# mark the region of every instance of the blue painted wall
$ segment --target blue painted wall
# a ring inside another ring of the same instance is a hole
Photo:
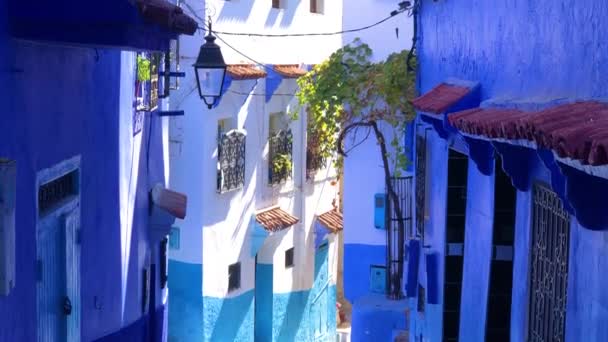
[[[454,77],[478,81],[482,84],[482,95],[484,99],[499,95],[523,97],[607,97],[608,90],[604,85],[608,80],[608,74],[601,72],[608,61],[608,54],[602,53],[608,49],[605,34],[608,24],[604,19],[608,12],[608,3],[602,0],[580,0],[574,5],[568,0],[501,0],[486,2],[472,0],[454,1],[422,1],[419,34],[419,49],[421,84],[422,91],[426,91],[447,77]]]
[[[200,340],[203,335],[203,308],[202,285],[202,265],[198,264],[192,264],[173,260],[169,260],[169,278],[168,285],[170,290],[169,311],[169,330],[168,341],[175,342]]]
[[[355,301],[359,298],[370,293],[370,285],[371,265],[377,265],[384,266],[386,263],[386,246],[358,244],[344,244],[344,290],[345,296],[351,303]]]
[[[273,264],[256,264],[255,287],[255,295],[256,299],[255,306],[255,331],[254,333],[256,341],[269,341],[272,339],[273,327],[273,320],[269,318],[273,317]]]
[[[203,297],[203,302],[204,312],[203,317],[204,341],[233,341],[237,342],[254,341],[254,289],[238,296],[225,298]]]
[[[135,154],[119,144],[122,124],[132,120],[130,103],[121,100],[121,82],[134,79],[134,69],[123,68],[121,51],[99,49],[97,59],[95,50],[90,48],[75,48],[25,42],[7,41],[2,38],[0,45],[10,48],[7,61],[0,59],[2,74],[9,70],[13,93],[10,102],[3,101],[3,113],[0,117],[0,127],[4,128],[0,143],[0,156],[17,160],[16,249],[17,272],[15,289],[8,297],[0,297],[0,315],[5,318],[0,325],[0,341],[32,341],[36,339],[36,289],[35,272],[36,238],[36,172],[77,155],[81,155],[81,225],[82,229],[81,268],[82,337],[84,341],[91,341],[116,332],[146,318],[141,311],[141,291],[142,268],[149,263],[159,264],[157,260],[151,259],[147,235],[148,198],[147,191],[150,183],[162,180],[163,174],[159,124],[151,135],[149,129],[151,121],[146,118],[143,140],[152,139],[147,153],[148,144],[143,144],[142,152]],[[120,220],[119,155],[138,156],[132,163],[140,165],[135,190],[128,195],[134,210],[133,220],[128,224]],[[128,225],[132,231],[129,252],[129,264],[123,264],[127,257],[121,250],[121,234]],[[150,310],[153,318],[155,311],[162,308],[161,292],[156,278],[157,307]],[[126,275],[126,287],[121,286],[123,269]],[[145,165],[148,154],[150,159],[150,173]]]
[[[471,0],[459,1],[422,1],[419,26],[420,92],[425,92],[450,77],[481,82],[481,101],[492,98],[505,99],[516,98],[538,103],[558,98],[608,98],[608,74],[603,72],[608,61],[608,42],[605,38],[608,24],[604,19],[608,12],[608,3],[601,0],[581,0],[574,5],[566,0],[500,0],[488,2]],[[483,176],[470,163],[465,256],[460,333],[460,340],[474,341],[481,340],[485,333],[486,301],[490,258],[493,186],[493,176]],[[598,270],[601,266],[606,246],[605,232],[594,232],[581,227],[574,217],[571,232],[570,267],[567,312],[567,340],[608,340],[608,330],[598,322],[608,320],[608,299],[600,289],[607,280]],[[514,276],[511,321],[511,338],[515,341],[526,340],[526,328],[531,196],[530,192],[520,191],[517,195],[517,210],[514,258]],[[427,242],[442,255],[444,250],[447,143],[434,134],[430,137],[432,166],[427,177],[431,177],[431,218],[427,225]],[[432,341],[441,340],[441,305],[427,304],[425,314],[412,320],[410,327],[416,337],[422,335]],[[527,170],[520,170],[532,179],[550,183],[550,171],[536,157]],[[443,284],[443,259],[439,259],[439,283]],[[427,278],[422,272],[420,280],[423,285]],[[440,303],[444,296],[440,285]]]

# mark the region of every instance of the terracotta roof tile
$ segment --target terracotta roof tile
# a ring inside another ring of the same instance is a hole
[[[471,89],[467,87],[463,86],[450,85],[445,83],[442,83],[437,86],[425,94],[413,100],[412,103],[417,110],[428,113],[439,114],[443,113],[467,95]]]
[[[534,142],[540,147],[554,150],[559,156],[579,160],[582,164],[599,165],[608,165],[608,104],[592,101],[587,101],[560,105],[537,112],[526,112],[510,109],[474,109],[451,114],[448,119],[453,126],[466,133],[486,136],[492,138],[519,139],[526,139]]]
[[[255,65],[249,64],[233,64],[227,66],[227,72],[230,77],[235,80],[250,80],[255,79],[264,78],[268,75],[265,71],[258,69]]]
[[[320,223],[324,225],[329,230],[335,233],[335,232],[343,230],[343,218],[342,213],[335,210],[331,210],[317,217]]]
[[[256,221],[266,229],[267,231],[274,232],[286,229],[293,225],[297,224],[300,220],[298,218],[286,212],[278,207],[262,210],[256,214]]]
[[[279,74],[284,77],[287,78],[298,78],[305,75],[308,71],[295,64],[286,64],[284,65],[274,65],[273,69]]]

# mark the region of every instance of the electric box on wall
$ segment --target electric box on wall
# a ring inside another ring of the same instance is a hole
[[[0,295],[8,295],[15,284],[15,214],[16,192],[16,164],[14,161],[0,158]]]
[[[386,212],[387,198],[386,194],[377,193],[379,194],[375,194],[374,203],[374,225],[376,229],[382,229],[382,230],[386,229]]]

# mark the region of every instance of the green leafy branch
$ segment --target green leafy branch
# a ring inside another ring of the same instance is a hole
[[[316,150],[324,157],[339,156],[336,166],[340,167],[341,160],[346,157],[350,151],[345,150],[343,140],[352,133],[356,139],[358,129],[366,130],[367,136],[350,148],[355,148],[373,133],[379,146],[384,168],[385,182],[389,198],[397,216],[401,239],[403,240],[405,231],[402,208],[392,184],[392,176],[398,176],[408,167],[409,161],[402,143],[407,125],[413,120],[415,113],[409,101],[415,96],[415,71],[408,71],[407,59],[409,51],[405,50],[388,56],[386,60],[373,63],[371,47],[357,39],[350,44],[336,51],[325,61],[315,66],[312,71],[298,79],[299,90],[296,94],[300,105],[306,108],[308,116],[308,135],[315,137]],[[389,141],[387,141],[386,129],[392,130]]]

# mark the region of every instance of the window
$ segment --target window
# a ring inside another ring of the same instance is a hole
[[[424,231],[425,223],[429,216],[429,197],[428,192],[430,188],[429,179],[426,174],[430,167],[430,159],[427,155],[428,151],[427,144],[427,130],[425,130],[423,134],[416,136],[416,145],[415,172],[416,180],[415,185],[416,189],[415,193],[416,199],[416,236],[424,242]]]
[[[319,143],[315,133],[311,129],[310,123],[308,126],[306,158],[306,176],[307,180],[312,180],[317,172],[322,169],[327,165],[327,161],[321,150]]]
[[[293,247],[288,249],[285,252],[285,268],[290,268],[294,266],[294,249]]]
[[[147,53],[143,52],[137,54],[136,68],[135,87],[136,111],[153,111],[157,109],[158,105],[159,75],[160,62],[162,55],[159,53]]]
[[[275,185],[283,183],[292,177],[293,165],[292,151],[293,143],[293,136],[286,121],[286,116],[282,113],[273,114],[271,113],[269,125],[269,169],[268,176],[270,185]]]
[[[218,121],[218,154],[217,177],[217,192],[222,193],[238,189],[244,187],[245,167],[246,133],[232,129],[232,120],[228,119]]]
[[[239,262],[229,265],[228,272],[228,276],[229,280],[228,289],[229,292],[232,291],[239,289],[241,285],[241,267],[240,262]]]
[[[313,13],[322,14],[324,9],[324,1],[322,0],[310,0],[310,12]]]
[[[172,227],[170,231],[169,238],[169,249],[172,250],[179,250],[180,248],[180,228],[176,227]]]
[[[272,8],[278,9],[283,8],[282,3],[282,1],[280,0],[272,0]]]
[[[78,194],[78,171],[75,170],[40,186],[38,190],[38,207],[39,213],[44,213],[57,206],[67,199]]]
[[[558,195],[548,187],[540,184],[535,184],[533,190],[533,212],[530,260],[528,318],[529,322],[528,341],[565,341],[565,331],[569,262],[570,222],[570,217]]]

